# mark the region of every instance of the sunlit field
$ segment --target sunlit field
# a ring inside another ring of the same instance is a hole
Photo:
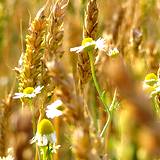
[[[0,160],[160,160],[160,67],[159,63],[160,59],[160,0],[38,0],[1,0],[0,3]]]

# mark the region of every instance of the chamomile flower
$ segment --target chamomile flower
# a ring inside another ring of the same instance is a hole
[[[31,143],[37,143],[38,146],[47,146],[49,144],[55,144],[56,142],[56,136],[53,125],[52,125],[51,121],[50,121],[47,119],[42,119],[39,123],[37,127],[37,131],[36,135],[32,138]]]
[[[57,100],[51,104],[47,106],[46,115],[48,118],[52,118],[60,116],[63,114],[62,111],[58,110],[58,107],[62,106],[63,102],[61,100]]]
[[[86,38],[82,41],[82,45],[77,47],[71,48],[70,51],[73,52],[79,53],[83,51],[87,52],[90,51],[94,51],[92,50],[97,49],[101,51],[106,51],[105,44],[105,40],[102,38],[100,38],[97,40],[96,41],[91,38]]]
[[[35,89],[32,87],[28,87],[23,90],[23,93],[15,93],[14,98],[13,96],[14,99],[25,98],[34,98],[37,94],[41,93],[41,91],[43,87],[42,85],[42,87],[40,86],[36,87]]]

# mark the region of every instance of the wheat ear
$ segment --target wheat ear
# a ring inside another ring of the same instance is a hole
[[[18,77],[19,81],[19,91],[21,92],[27,87],[34,87],[38,84],[40,83],[40,77],[42,70],[42,62],[41,60],[43,55],[44,45],[44,39],[45,29],[47,25],[46,20],[46,16],[48,4],[47,2],[44,7],[39,10],[35,18],[30,25],[28,35],[26,35],[26,50],[23,57],[22,58],[22,62],[20,70],[19,69],[20,73]]]
[[[87,7],[87,10],[85,14],[85,20],[83,32],[83,37],[85,38],[90,37],[94,39],[96,38],[98,21],[98,10],[96,0],[89,0]],[[89,80],[91,76],[90,64],[89,59],[88,53],[80,53],[78,57],[78,67],[80,82],[80,89],[83,89],[84,84],[86,84]]]

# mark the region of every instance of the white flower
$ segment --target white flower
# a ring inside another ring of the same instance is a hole
[[[14,99],[25,98],[32,98],[36,96],[37,94],[41,93],[41,91],[43,87],[44,86],[41,87],[39,86],[34,89],[33,87],[28,87],[23,90],[23,93],[15,93],[14,98],[13,96]]]
[[[43,119],[38,123],[37,128],[37,130],[36,135],[32,138],[31,143],[35,143],[35,141],[38,145],[39,146],[46,146],[50,143],[52,144],[56,142],[56,135],[54,129],[54,128],[51,121],[47,119]]]
[[[52,118],[60,116],[63,114],[62,111],[61,111],[57,109],[58,107],[62,106],[63,102],[61,100],[57,100],[51,104],[47,106],[46,115],[48,118]]]
[[[86,38],[82,41],[82,45],[77,47],[71,48],[70,51],[73,52],[79,53],[83,51],[92,51],[94,49],[99,49],[101,51],[106,51],[105,44],[105,40],[103,38],[99,38],[99,39],[95,41],[91,38]]]
[[[53,145],[56,141],[56,134],[54,133],[49,134],[45,135],[46,134],[43,135],[37,132],[35,136],[32,138],[31,143],[32,144],[33,143],[37,143],[38,146],[47,146],[49,142],[50,143],[53,143]]]
[[[59,149],[60,145],[56,145],[56,135],[53,125],[51,121],[47,119],[43,119],[38,123],[37,128],[37,130],[36,135],[32,138],[30,142],[31,144],[33,143],[37,143],[37,145],[41,147],[45,146],[43,147],[47,146],[51,147],[52,152],[56,153],[56,150]]]

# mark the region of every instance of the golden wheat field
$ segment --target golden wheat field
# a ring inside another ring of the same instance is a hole
[[[160,0],[44,0],[1,0],[0,3],[0,160],[160,160],[160,67],[159,63],[160,59]]]

